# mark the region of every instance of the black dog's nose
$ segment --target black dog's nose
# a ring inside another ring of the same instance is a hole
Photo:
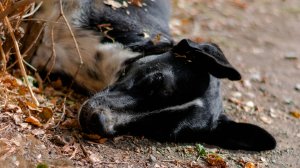
[[[114,134],[116,132],[113,130],[113,126],[111,120],[110,110],[102,107],[97,106],[95,107],[94,108],[93,103],[87,102],[85,103],[84,103],[79,113],[79,122],[83,132],[88,133],[97,134],[101,136],[110,136]]]

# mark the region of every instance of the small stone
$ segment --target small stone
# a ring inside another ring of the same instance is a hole
[[[149,161],[152,162],[156,162],[157,160],[155,156],[151,155],[150,154]]]
[[[251,87],[252,89],[252,85],[250,81],[251,80],[243,80],[243,86],[250,89]]]
[[[290,105],[294,104],[294,102],[292,98],[284,98],[284,103],[288,105]]]
[[[277,117],[277,112],[274,110],[276,109],[270,108],[270,116],[273,118],[277,118],[278,116]]]
[[[255,107],[255,105],[252,101],[248,101],[248,103],[247,101],[245,105],[248,107],[253,108]]]
[[[242,93],[240,92],[233,92],[232,95],[234,98],[241,98],[242,97]]]
[[[252,99],[253,99],[257,96],[255,94],[251,92],[249,92],[245,93],[246,96]]]
[[[284,57],[286,57],[284,58],[290,60],[294,60],[298,59],[297,54],[298,53],[292,51],[287,53],[286,53]]]
[[[300,91],[300,83],[298,84],[296,84],[295,89],[296,91]]]
[[[259,159],[263,162],[264,162],[268,161],[263,157],[262,157]]]
[[[41,159],[42,155],[40,154],[38,154],[37,157],[38,160]]]
[[[253,82],[254,81],[260,82],[264,80],[263,79],[260,72],[254,72],[256,73],[252,73],[250,76],[250,78]]]
[[[37,136],[40,135],[45,134],[45,131],[42,129],[34,129],[33,131],[32,129],[32,134]]]
[[[272,124],[273,122],[273,120],[265,116],[261,116],[260,118],[264,123],[268,124]]]

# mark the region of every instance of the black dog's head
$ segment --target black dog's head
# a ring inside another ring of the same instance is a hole
[[[106,136],[116,135],[130,133],[136,135],[143,135],[162,140],[192,141],[195,140],[206,140],[208,136],[218,138],[211,132],[223,132],[218,126],[224,124],[228,132],[236,127],[231,125],[228,127],[227,123],[233,122],[226,119],[221,113],[223,112],[222,99],[220,92],[220,83],[218,78],[227,78],[231,80],[239,80],[241,77],[238,71],[231,66],[217,45],[210,43],[195,43],[189,40],[183,40],[170,51],[160,55],[155,55],[132,59],[126,62],[126,68],[120,73],[120,77],[118,81],[104,90],[98,93],[84,103],[79,114],[79,121],[84,132],[95,133]],[[236,147],[241,148],[248,149],[248,142],[244,142],[246,147]],[[265,134],[264,130],[260,134]]]

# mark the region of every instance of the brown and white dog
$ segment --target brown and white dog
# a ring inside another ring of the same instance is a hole
[[[138,6],[125,0],[114,1],[118,8],[104,0],[63,0],[63,9],[77,40],[82,56],[83,64],[74,80],[80,86],[91,92],[99,91],[84,103],[79,113],[79,121],[83,131],[89,133],[95,133],[105,136],[114,136],[122,134],[142,135],[162,141],[193,142],[204,142],[225,148],[261,151],[275,148],[277,142],[267,131],[255,125],[244,123],[237,123],[227,118],[223,113],[222,97],[220,90],[220,78],[227,78],[231,80],[239,80],[241,77],[239,73],[228,61],[221,50],[216,44],[208,43],[198,43],[185,39],[174,45],[169,30],[170,5],[168,0],[145,0]],[[43,36],[42,42],[31,60],[31,64],[39,69],[50,70],[73,77],[81,62],[76,50],[72,37],[66,25],[59,16],[59,0],[50,0],[45,2],[36,18],[47,21]],[[109,31],[99,31],[102,25],[111,25]],[[51,59],[53,46],[57,56]],[[53,67],[46,61],[52,59]]]

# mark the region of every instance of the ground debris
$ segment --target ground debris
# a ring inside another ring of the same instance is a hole
[[[290,112],[290,115],[294,117],[295,118],[296,118],[300,119],[300,111],[298,110],[294,110]]]

